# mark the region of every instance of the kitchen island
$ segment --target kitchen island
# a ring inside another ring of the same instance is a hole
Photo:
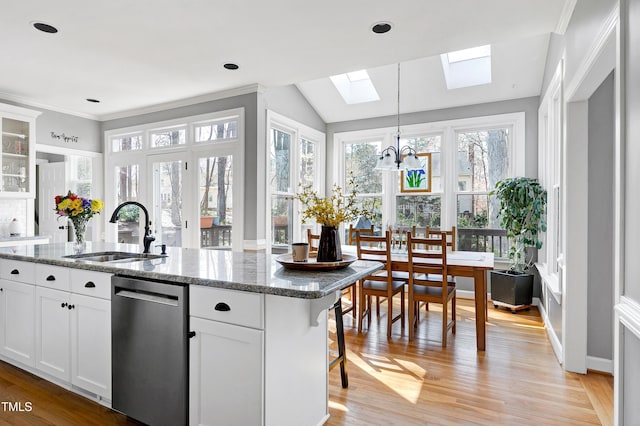
[[[328,417],[328,347],[327,311],[339,297],[340,289],[380,268],[381,263],[357,261],[345,269],[322,272],[292,271],[283,269],[270,254],[260,253],[168,248],[167,256],[152,259],[99,262],[64,257],[76,254],[72,244],[26,245],[0,252],[4,278],[11,279],[7,271],[14,263],[25,268],[58,268],[69,271],[71,281],[87,273],[125,276],[166,282],[189,286],[190,300],[189,304],[190,326],[194,337],[190,339],[189,424],[218,423],[222,424],[313,425],[324,423]],[[88,252],[142,252],[137,245],[102,243],[87,243],[83,251]],[[221,303],[231,307],[227,311],[213,309]],[[28,370],[47,378],[37,370],[38,363],[34,362],[36,368]],[[102,394],[109,405],[110,386],[108,392]],[[36,273],[32,283],[39,287]],[[38,333],[33,333],[34,347],[36,343]]]

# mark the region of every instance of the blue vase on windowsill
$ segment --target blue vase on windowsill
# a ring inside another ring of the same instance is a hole
[[[319,242],[317,256],[317,262],[334,262],[342,260],[342,254],[338,228],[331,226],[323,226],[321,228],[321,232]]]

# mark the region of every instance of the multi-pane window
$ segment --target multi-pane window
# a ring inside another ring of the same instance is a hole
[[[269,111],[268,123],[269,127],[269,154],[268,184],[270,199],[270,242],[274,250],[279,251],[286,250],[286,246],[295,241],[306,240],[306,229],[313,229],[316,225],[312,223],[302,224],[302,219],[300,213],[302,206],[291,198],[297,193],[301,191],[303,187],[310,186],[320,194],[322,194],[324,174],[323,169],[324,134],[309,128],[292,120]]]
[[[500,229],[495,198],[489,195],[498,180],[511,176],[524,175],[524,113],[509,114],[407,126],[401,130],[409,136],[400,139],[400,148],[410,145],[418,154],[418,159],[424,159],[423,173],[430,173],[431,185],[419,188],[409,188],[401,184],[403,171],[380,172],[373,169],[383,149],[396,145],[396,129],[390,128],[358,131],[335,135],[335,145],[344,159],[344,166],[341,171],[343,184],[347,183],[349,174],[353,172],[361,186],[358,190],[359,199],[375,201],[376,209],[370,219],[379,231],[389,226],[449,229],[453,226],[457,227],[457,247],[462,250],[491,251],[498,257],[506,257],[508,246],[504,230]],[[427,153],[430,157],[430,168],[427,163]]]

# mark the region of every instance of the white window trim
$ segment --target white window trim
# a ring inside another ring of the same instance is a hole
[[[456,198],[457,192],[456,173],[457,167],[455,154],[457,145],[456,133],[461,131],[505,127],[510,128],[512,132],[509,148],[510,161],[509,172],[510,176],[525,176],[525,151],[526,137],[524,112],[510,113],[401,126],[401,137],[426,136],[441,134],[441,160],[442,190],[431,194],[442,194],[441,226],[446,228],[450,227],[456,223]],[[345,145],[352,143],[382,140],[382,150],[390,145],[396,146],[396,137],[397,127],[378,128],[334,133],[334,163],[338,166],[332,176],[335,182],[345,183],[344,169],[345,165]],[[383,173],[383,223],[395,223],[395,209],[390,208],[395,202],[398,173],[395,171]]]
[[[149,176],[148,161],[150,157],[169,153],[185,153],[187,159],[193,166],[197,165],[197,159],[203,155],[233,155],[234,190],[234,217],[232,247],[234,251],[242,251],[244,239],[244,138],[245,131],[244,107],[185,117],[109,130],[104,133],[105,201],[109,205],[115,206],[115,186],[107,183],[113,179],[113,167],[139,164],[141,191],[139,202],[150,207],[152,192],[147,190],[149,182],[145,178]],[[237,137],[203,142],[195,142],[195,127],[204,122],[217,121],[237,117],[238,123]],[[150,134],[155,131],[184,126],[186,130],[186,144],[166,147],[150,147]],[[111,139],[116,137],[133,135],[141,134],[143,138],[142,150],[112,152]],[[185,174],[183,203],[188,206],[194,206],[198,199],[197,188],[197,175],[192,166]],[[200,227],[192,225],[184,237],[182,247],[199,248],[199,236],[195,234]],[[199,224],[199,209],[187,207],[183,209],[184,219],[193,224]],[[116,242],[116,228],[107,226],[105,230],[105,240]]]
[[[300,138],[317,143],[317,154],[314,166],[314,186],[319,195],[325,195],[325,176],[326,164],[325,160],[326,146],[326,134],[273,111],[267,109],[266,126],[265,177],[267,192],[265,221],[267,252],[271,252],[272,241],[271,228],[271,199],[273,194],[268,182],[270,170],[270,157],[271,129],[276,128],[292,135],[292,150],[290,162],[290,181],[293,186],[289,190],[290,194],[298,192],[297,182],[299,182],[299,162],[300,158],[299,147]],[[306,235],[303,235],[300,214],[300,206],[298,200],[293,205],[292,223],[298,225],[292,226],[292,235],[289,241],[306,241]]]

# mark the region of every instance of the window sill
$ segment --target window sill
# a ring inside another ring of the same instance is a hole
[[[540,275],[542,283],[549,291],[551,293],[558,304],[562,304],[562,295],[560,279],[558,274],[554,274],[547,271],[547,265],[540,263],[534,263]]]

